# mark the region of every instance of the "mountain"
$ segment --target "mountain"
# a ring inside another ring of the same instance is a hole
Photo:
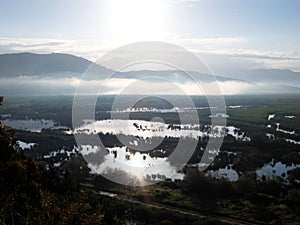
[[[68,54],[57,53],[47,54],[19,53],[13,54],[4,54],[0,55],[0,78],[16,78],[22,76],[30,76],[38,78],[49,77],[53,78],[72,77],[81,78],[82,75],[93,62],[90,61],[83,58]],[[168,71],[154,71],[145,70],[141,71],[119,72],[113,75],[117,78],[137,79],[143,76],[153,75],[156,76],[161,76],[167,78],[174,79],[173,76],[176,72],[177,78],[187,76],[183,71],[176,71],[172,70]],[[113,71],[95,63],[92,68],[94,73],[101,74],[109,74],[113,73]],[[189,72],[203,82],[212,81],[212,76],[208,74],[201,74],[193,72]],[[236,80],[231,78],[217,76],[216,79],[221,81]]]
[[[277,84],[295,86],[300,87],[300,72],[295,72],[290,70],[284,69],[252,69],[254,70],[244,71],[240,72],[239,74],[230,76],[231,77],[242,79],[248,81],[248,82],[257,83]]]
[[[12,78],[22,76],[46,76],[51,75],[51,77],[61,77],[63,72],[64,76],[65,77],[81,76],[81,75],[92,63],[92,62],[83,58],[72,55],[59,53],[45,54],[21,53],[14,54],[4,54],[0,55],[0,78]],[[107,73],[111,71],[99,65],[94,68],[100,73]]]
[[[93,64],[90,81],[85,84],[87,93],[95,93],[91,90],[97,90],[102,83],[101,75],[114,75],[110,77],[118,78],[118,87],[111,86],[109,91],[114,91],[127,84],[126,79],[136,79],[140,80],[144,78],[148,79],[153,85],[163,85],[164,80],[167,82],[173,81],[178,83],[187,85],[195,79],[205,83],[209,83],[217,78],[221,91],[226,90],[222,93],[239,94],[276,93],[300,93],[300,73],[295,72],[288,70],[255,70],[249,71],[233,76],[226,76],[219,75],[214,78],[210,75],[193,72],[186,73],[178,70],[147,70],[120,72],[116,72],[101,65],[96,64],[86,59],[68,54],[55,53],[49,54],[18,53],[14,54],[6,54],[0,55],[0,95],[18,95],[22,94],[31,95],[48,94],[74,94],[77,86],[84,72]],[[192,75],[192,78],[188,75]]]

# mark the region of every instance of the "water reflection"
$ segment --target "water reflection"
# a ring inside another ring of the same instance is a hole
[[[167,178],[176,179],[183,179],[183,173],[178,172],[175,167],[170,164],[167,157],[152,157],[147,153],[134,152],[130,151],[128,147],[122,146],[124,147],[118,147],[106,148],[108,153],[104,156],[104,160],[101,164],[95,163],[91,163],[87,164],[92,171],[92,173],[105,174],[117,178],[123,172],[128,173],[124,175],[130,178],[127,182],[137,182],[136,179],[143,180],[156,182]],[[90,154],[95,154],[93,153],[87,153],[84,151],[85,157]]]
[[[283,179],[287,182],[288,180],[288,172],[292,170],[300,167],[300,165],[296,164],[287,165],[279,161],[280,162],[275,162],[274,158],[272,161],[267,164],[266,164],[261,168],[257,170],[256,171],[256,172],[258,179],[263,179],[263,177],[267,179],[275,179],[276,177],[280,177]]]

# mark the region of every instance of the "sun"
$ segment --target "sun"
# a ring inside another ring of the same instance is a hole
[[[113,35],[123,39],[127,41],[140,41],[157,40],[163,37],[164,33],[164,2],[161,0],[111,0],[110,7],[111,10],[109,19],[110,23],[110,28]]]

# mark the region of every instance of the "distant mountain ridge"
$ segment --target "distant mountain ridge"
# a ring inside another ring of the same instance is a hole
[[[110,75],[114,73],[113,78],[139,79],[143,76],[156,76],[171,80],[174,80],[174,75],[176,72],[176,81],[181,82],[186,82],[188,78],[186,72],[177,70],[146,70],[122,72],[115,72],[102,66],[103,65],[94,64],[93,62],[83,58],[68,54],[58,53],[45,54],[25,53],[16,53],[12,54],[6,54],[0,55],[0,78],[17,78],[21,77],[50,78],[82,78],[82,74],[93,64],[93,65],[90,70],[89,79],[99,79],[99,75]],[[209,82],[217,80],[222,82],[229,81],[245,82],[245,81],[238,79],[220,76],[212,76],[209,74],[202,74],[189,71],[190,74],[199,81],[205,82]]]
[[[25,53],[0,54],[0,79],[5,77],[10,78],[22,76],[44,76],[48,75],[61,77],[63,72],[65,77],[70,77],[74,76],[79,78],[93,62],[81,57],[75,56],[70,54],[60,53],[43,54]],[[294,72],[290,70],[280,69],[254,69],[256,70],[245,71],[238,74],[226,76],[222,75],[217,75],[216,77],[218,81],[238,80],[242,82],[267,83],[291,85],[295,85],[300,87],[300,72]],[[117,74],[116,76],[121,77],[125,76],[128,78],[137,78],[140,74],[150,72],[148,71],[141,71],[139,72],[134,71],[130,72]],[[94,64],[93,68],[96,73],[110,74],[114,71],[100,65]],[[152,71],[152,73],[158,73],[153,71]]]
[[[254,70],[246,71],[238,75],[239,78],[247,80],[251,82],[260,83],[270,83],[277,84],[294,85],[300,87],[300,72],[296,72],[286,69],[256,69]]]
[[[59,53],[45,54],[23,53],[16,53],[12,54],[4,54],[0,55],[0,94],[36,94],[70,94],[74,93],[76,85],[69,83],[72,81],[57,82],[58,79],[69,78],[81,79],[84,72],[93,64],[92,69],[92,75],[88,80],[98,80],[102,78],[99,75],[112,75],[114,71],[101,65],[95,64],[93,62],[83,58],[68,54]],[[203,74],[189,71],[188,73],[201,82],[210,82],[216,79],[228,90],[232,88],[239,88],[241,94],[274,93],[300,93],[300,73],[287,70],[270,70],[262,69],[260,70],[246,71],[241,74],[237,74],[229,76],[216,75],[215,78],[208,74]],[[175,81],[179,83],[184,83],[188,81],[188,76],[185,71],[173,70],[141,70],[139,71],[116,72],[112,77],[123,79],[140,79],[143,77],[152,77],[153,81],[157,82],[157,77],[165,78],[168,81]],[[17,79],[16,83],[9,79]]]
[[[72,77],[81,78],[81,75],[87,70],[89,66],[93,64],[93,71],[96,74],[110,74],[115,71],[106,68],[101,65],[95,64],[93,62],[83,58],[68,54],[59,53],[45,54],[23,53],[14,53],[12,54],[4,54],[0,55],[0,78],[11,78],[23,76],[37,76],[41,78],[47,76],[53,78]],[[166,78],[170,78],[175,72],[183,77],[186,72],[180,71],[157,71],[143,70],[141,71],[117,72],[113,77],[121,78],[136,79],[143,75],[152,75],[163,76]],[[189,72],[198,76],[203,81],[211,81],[213,77],[208,74],[200,74],[193,72]],[[216,76],[216,79],[222,81],[237,80],[239,79],[227,78],[229,77]]]
[[[5,77],[10,78],[22,76],[39,76],[49,74],[55,74],[59,76],[59,73],[70,74],[69,76],[73,76],[75,74],[82,74],[93,62],[90,61],[83,58],[68,54],[59,53],[45,54],[23,53],[16,53],[12,54],[4,54],[0,55],[0,77]],[[100,72],[110,72],[110,70],[98,65],[96,69]]]

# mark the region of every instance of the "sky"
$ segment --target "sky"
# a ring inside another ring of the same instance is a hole
[[[93,61],[117,47],[139,41],[163,41],[176,44],[187,49],[200,56],[216,74],[230,75],[259,68],[288,69],[294,71],[300,71],[300,12],[300,1],[294,0],[158,0],[28,0],[12,0],[10,1],[1,1],[0,10],[0,53],[27,52],[43,53],[58,52],[68,53],[83,57]]]

